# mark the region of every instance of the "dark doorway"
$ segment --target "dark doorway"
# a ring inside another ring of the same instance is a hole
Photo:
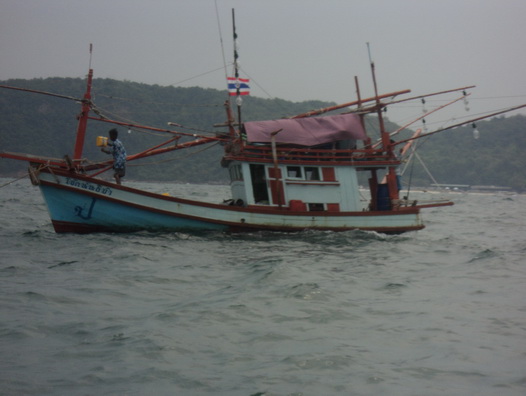
[[[251,164],[250,169],[254,198],[255,203],[265,204],[269,204],[269,198],[266,180],[265,169],[264,165],[255,164]]]

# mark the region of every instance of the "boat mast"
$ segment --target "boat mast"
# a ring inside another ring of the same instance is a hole
[[[380,98],[378,94],[377,81],[376,82],[375,67],[374,62],[372,61],[369,43],[367,45],[371,70],[374,88],[376,106],[377,114],[378,112],[379,125],[381,136],[382,144],[386,152],[391,152],[392,150],[391,148],[389,135],[390,134],[386,133],[382,112],[383,106],[381,105]]]
[[[74,160],[80,160],[82,156],[84,142],[87,126],[88,117],[91,106],[91,90],[92,86],[93,70],[91,66],[92,44],[90,44],[90,55],[89,70],[87,78],[87,82],[86,91],[83,98],[82,103],[82,107],[80,115],[78,116],[78,120],[79,120],[77,129],[76,138],[73,157]]]
[[[236,28],[235,21],[235,11],[233,8],[232,11],[233,37],[234,55],[234,73],[236,88],[236,102],[238,114],[238,123],[240,127],[242,123],[241,114],[241,109],[242,101],[240,89],[241,85],[239,79],[238,49]]]
[[[360,88],[358,78],[356,75],[354,78],[356,91],[357,99],[356,103],[359,114],[360,120],[362,127],[366,133],[367,135],[367,132],[365,126],[365,114],[361,111],[363,104],[361,96]],[[364,142],[365,147],[369,147],[371,143],[371,139],[368,135]]]
[[[393,146],[390,141],[390,134],[386,131],[382,113],[383,107],[379,97],[375,72],[375,66],[373,61],[372,61],[369,43],[367,43],[370,64],[373,82],[376,101],[376,108],[378,116],[381,139],[383,150],[387,155],[389,159],[396,159],[396,158],[393,152]],[[386,177],[391,205],[394,201],[399,199],[396,170],[395,166],[389,166]]]

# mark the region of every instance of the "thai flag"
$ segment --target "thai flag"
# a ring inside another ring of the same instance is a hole
[[[231,77],[227,77],[229,96],[233,96],[237,95],[237,89],[239,86],[239,94],[242,95],[249,95],[249,91],[250,89],[248,83],[249,83],[249,79]]]

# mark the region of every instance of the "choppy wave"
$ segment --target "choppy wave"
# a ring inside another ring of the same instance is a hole
[[[71,235],[54,234],[37,190],[20,182],[0,190],[2,253],[0,264],[0,354],[0,379],[3,395],[145,395],[454,395],[523,395],[526,390],[524,339],[526,330],[525,302],[526,196],[458,195],[456,206],[425,211],[426,230],[397,236],[358,231],[281,233],[259,232],[246,234],[210,233],[154,233]],[[213,187],[199,186],[196,196],[213,195]]]

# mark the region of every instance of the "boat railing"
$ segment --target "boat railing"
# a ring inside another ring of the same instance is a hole
[[[396,164],[398,161],[384,152],[373,149],[345,149],[298,147],[288,147],[278,146],[276,149],[276,155],[278,162],[291,163],[306,163],[304,164],[335,162],[358,166],[362,165],[367,166],[384,166]],[[246,162],[273,162],[274,158],[270,145],[246,145],[232,153],[226,155],[226,159]]]

